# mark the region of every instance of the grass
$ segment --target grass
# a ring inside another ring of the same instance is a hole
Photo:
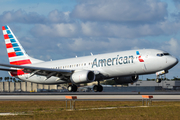
[[[165,119],[179,119],[180,117],[179,111],[180,107],[180,102],[177,102],[153,101],[153,105],[150,107],[141,107],[142,103],[141,101],[76,101],[76,110],[72,111],[68,111],[66,110],[65,101],[0,101],[0,113],[4,113],[8,112],[15,113],[19,113],[19,115],[11,116],[0,116],[0,119],[5,120],[25,120],[23,119],[30,120],[64,120],[62,119],[69,120],[73,120],[71,119],[80,120],[86,120],[84,119],[92,120],[96,119],[101,120],[109,120],[124,119],[128,120],[133,119],[143,120],[148,119],[154,119],[158,120]],[[107,107],[113,107],[113,109],[91,109],[94,108],[105,108]]]

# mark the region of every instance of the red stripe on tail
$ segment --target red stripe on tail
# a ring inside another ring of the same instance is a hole
[[[2,25],[2,30],[6,30],[4,25],[3,27]]]
[[[12,53],[8,53],[8,57],[15,57],[16,55],[16,53],[14,52],[10,52]]]
[[[5,34],[4,37],[4,39],[9,39],[9,38],[8,34]]]
[[[31,62],[28,58],[27,60],[22,60],[10,62],[10,64],[16,65],[20,65],[31,64]]]
[[[6,48],[12,48],[13,47],[11,43],[7,43],[9,44],[6,44]]]

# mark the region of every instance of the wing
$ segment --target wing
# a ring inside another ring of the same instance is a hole
[[[58,69],[46,68],[42,67],[26,66],[15,65],[7,64],[1,64],[0,62],[0,66],[8,67],[12,67],[10,68],[0,68],[0,70],[8,71],[12,72],[10,71],[17,71],[17,68],[21,69],[22,71],[26,73],[30,73],[30,76],[29,77],[33,76],[34,74],[46,76],[47,79],[51,77],[52,76],[60,77],[66,79],[64,78],[68,79],[70,76],[74,71],[75,70],[70,70]]]

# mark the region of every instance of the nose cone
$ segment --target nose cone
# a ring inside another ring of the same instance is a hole
[[[180,61],[176,58],[176,60],[175,65]]]
[[[177,58],[173,57],[171,57],[171,60],[170,58],[168,62],[170,63],[170,68],[174,67],[178,62],[179,62]]]
[[[174,62],[173,60],[174,66],[179,62],[177,58],[174,58]]]

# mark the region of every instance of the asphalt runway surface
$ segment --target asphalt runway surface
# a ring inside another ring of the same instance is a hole
[[[115,95],[106,94],[102,95],[103,94],[99,95],[92,94],[88,95],[82,94],[84,95],[77,94],[79,95],[74,94],[70,95],[72,94],[52,94],[54,95],[50,94],[9,94],[3,95],[5,94],[0,94],[0,99],[1,101],[12,100],[16,101],[16,100],[20,101],[19,100],[25,101],[30,100],[58,100],[62,101],[66,100],[65,96],[77,96],[77,100],[95,100],[114,101],[138,101],[142,100],[142,95],[137,94],[135,95],[131,94],[127,95],[123,94]],[[153,96],[152,100],[161,101],[180,101],[180,96],[179,94],[171,95],[161,95],[157,94],[159,95],[151,95]]]

